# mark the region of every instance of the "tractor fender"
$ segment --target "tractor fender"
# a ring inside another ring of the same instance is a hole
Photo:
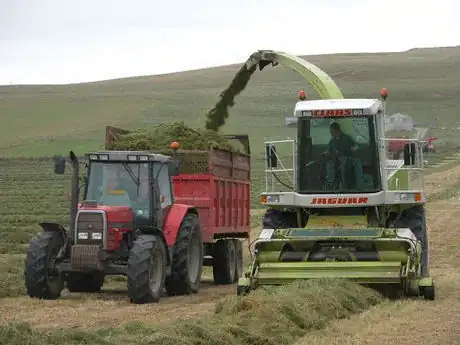
[[[65,228],[61,225],[57,223],[49,222],[41,222],[39,224],[44,232],[55,232],[59,234],[61,236],[63,245],[62,246],[59,251],[56,258],[60,258],[66,255],[67,250],[68,252],[69,241],[69,237],[67,232]]]
[[[198,212],[196,208],[192,206],[180,204],[173,204],[170,209],[164,223],[164,236],[166,240],[168,247],[174,246],[179,229],[184,218],[187,214],[192,213],[198,215]]]
[[[57,223],[49,222],[41,222],[39,224],[44,232],[55,232],[60,233],[64,240],[65,239],[67,238],[67,232],[65,228],[61,225]]]

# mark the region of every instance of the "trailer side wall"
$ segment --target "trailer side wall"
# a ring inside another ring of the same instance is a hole
[[[188,174],[190,175],[181,175],[173,177],[173,184],[175,199],[177,203],[195,206],[198,210],[202,229],[204,243],[211,243],[217,239],[226,237],[239,238],[246,238],[249,236],[250,202],[250,185],[249,181],[241,181],[222,178],[207,174],[197,175]]]

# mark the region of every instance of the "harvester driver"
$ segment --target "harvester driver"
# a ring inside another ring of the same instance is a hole
[[[326,182],[328,185],[336,181],[336,172],[338,168],[340,178],[339,181],[339,189],[350,189],[347,176],[349,173],[353,172],[357,190],[362,188],[363,177],[362,164],[360,160],[353,157],[353,154],[357,151],[358,146],[350,136],[342,132],[339,122],[333,122],[330,126],[331,139],[328,144],[328,151],[325,153],[327,157],[332,158],[327,161],[326,166]]]

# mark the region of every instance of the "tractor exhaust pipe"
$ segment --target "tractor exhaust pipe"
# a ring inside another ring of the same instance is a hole
[[[78,209],[79,191],[79,162],[77,157],[73,151],[70,151],[70,158],[72,166],[71,194],[70,199],[70,216],[69,223],[70,235],[72,239],[75,228],[75,222]]]

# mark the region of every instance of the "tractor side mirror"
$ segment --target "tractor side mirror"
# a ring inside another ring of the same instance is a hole
[[[267,162],[268,168],[276,168],[277,166],[277,158],[276,149],[274,145],[272,144],[267,144],[266,147],[266,152]]]
[[[180,174],[180,165],[178,160],[172,160],[168,162],[169,175],[172,176],[176,176]]]
[[[404,145],[404,164],[407,165],[415,165],[415,161],[416,147],[415,143],[409,143]]]
[[[57,156],[56,158],[55,156],[55,170],[54,168],[55,174],[65,174],[66,160],[65,158],[61,156]]]

